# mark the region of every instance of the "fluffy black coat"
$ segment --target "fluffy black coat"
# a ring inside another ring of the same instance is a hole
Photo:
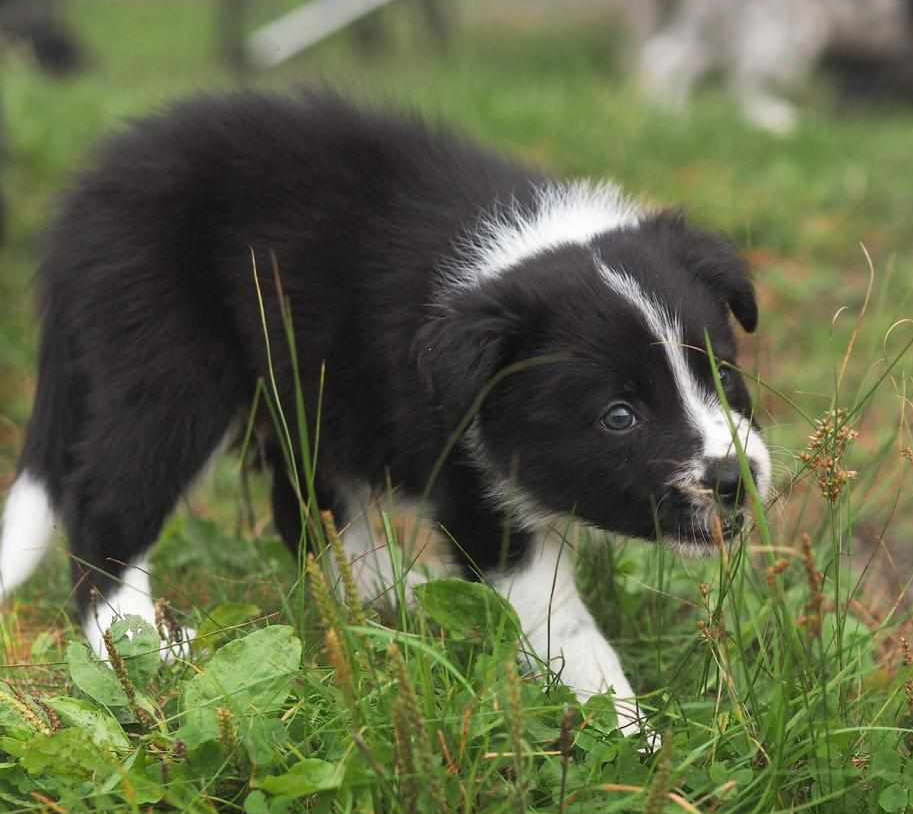
[[[383,484],[386,476],[414,492],[422,490],[447,434],[425,394],[412,351],[417,332],[428,316],[434,267],[453,251],[453,239],[499,197],[529,195],[530,174],[447,134],[431,132],[419,123],[359,112],[333,97],[315,97],[302,102],[269,97],[196,98],[162,117],[144,120],[107,143],[93,168],[79,177],[50,230],[40,276],[43,325],[38,393],[20,466],[46,479],[54,504],[61,508],[77,566],[81,599],[118,562],[128,562],[154,541],[167,514],[239,415],[250,405],[257,379],[270,380],[253,270],[255,262],[264,302],[276,377],[287,416],[294,416],[293,375],[272,269],[277,267],[300,339],[296,351],[308,416],[316,416],[322,364],[326,363],[319,481],[324,507],[336,508],[331,484],[341,476]],[[499,523],[484,510],[477,478],[454,459],[436,489],[441,520],[467,546],[473,538],[490,541],[470,551],[484,566],[491,540],[500,539]],[[299,507],[278,449],[273,445],[275,518],[286,541],[297,545]]]
[[[634,318],[593,306],[607,296],[593,268],[592,250],[620,267],[637,269],[650,295],[686,309],[686,342],[700,350],[707,330],[721,359],[735,359],[728,308],[752,331],[758,315],[744,266],[727,243],[687,228],[677,216],[647,216],[637,228],[603,235],[587,250],[572,246],[535,256],[524,270],[454,299],[442,299],[460,255],[459,244],[498,204],[531,208],[544,176],[413,120],[360,111],[330,95],[300,100],[240,95],[192,100],[161,116],[143,120],[112,139],[64,199],[48,237],[40,284],[44,327],[36,404],[20,466],[45,484],[69,534],[79,600],[85,606],[93,585],[104,595],[121,568],[151,546],[176,502],[250,404],[257,380],[271,381],[254,273],[258,275],[280,401],[287,416],[295,416],[294,378],[276,279],[290,306],[306,414],[315,418],[324,370],[317,489],[319,503],[347,521],[340,483],[393,484],[407,494],[420,495],[453,429],[482,388],[505,364],[552,353],[577,359],[560,371],[537,366],[496,387],[483,408],[484,453],[502,473],[521,465],[527,493],[553,513],[578,513],[596,525],[634,535],[684,534],[685,497],[669,494],[668,473],[656,461],[682,464],[702,443],[681,419],[674,378],[654,340]],[[471,450],[457,444],[430,493],[436,519],[459,544],[467,575],[516,561],[528,547],[529,531],[511,522],[503,494],[499,502]],[[630,439],[594,428],[613,392],[635,389],[658,404],[653,446],[636,452]],[[275,523],[290,547],[301,538],[300,506],[278,443],[269,441]],[[746,416],[751,407],[742,381],[734,376],[729,401]],[[694,370],[713,391],[708,360],[695,357]]]

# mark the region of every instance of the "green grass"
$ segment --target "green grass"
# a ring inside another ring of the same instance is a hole
[[[154,638],[120,639],[127,671],[118,679],[86,658],[70,613],[66,559],[62,548],[0,618],[0,811],[486,812],[900,812],[913,802],[913,673],[899,637],[912,629],[903,592],[910,574],[913,515],[910,410],[913,271],[912,113],[891,110],[839,114],[821,88],[811,87],[802,129],[783,142],[740,125],[730,101],[712,93],[701,96],[687,119],[672,118],[644,107],[624,81],[599,26],[482,24],[469,12],[462,38],[445,57],[422,48],[407,8],[393,8],[394,49],[370,62],[338,38],[255,84],[282,89],[301,82],[331,80],[354,95],[422,109],[498,147],[562,173],[611,177],[657,205],[684,205],[699,224],[731,233],[753,260],[763,313],[760,332],[743,343],[743,365],[757,374],[760,415],[776,454],[779,496],[756,531],[724,557],[684,562],[659,547],[581,539],[580,584],[667,744],[659,757],[639,754],[640,742],[616,737],[609,698],[595,699],[582,709],[550,676],[515,676],[516,640],[511,613],[481,587],[444,583],[425,592],[415,613],[360,620],[356,610],[335,603],[318,615],[292,559],[272,533],[260,480],[252,475],[252,521],[239,498],[238,463],[229,460],[169,525],[155,557],[155,586],[202,635],[189,663],[163,665],[142,655]],[[51,83],[15,53],[1,60],[11,162],[3,181],[13,210],[11,241],[0,252],[0,473],[9,483],[32,396],[36,329],[28,290],[50,205],[99,136],[183,93],[231,86],[213,58],[210,4],[176,0],[106,4],[76,0],[70,12],[96,56],[91,71],[67,83]],[[845,467],[859,472],[833,505],[798,458],[819,417],[842,406],[860,435],[849,447]],[[872,258],[875,285],[863,317],[870,270],[861,243]]]

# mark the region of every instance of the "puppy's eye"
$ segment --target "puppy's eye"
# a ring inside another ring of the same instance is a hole
[[[630,429],[636,425],[637,421],[637,417],[632,407],[628,404],[624,402],[614,402],[608,409],[601,419],[601,423],[604,428],[611,431],[624,431]]]
[[[733,372],[727,367],[721,367],[718,368],[718,372],[721,385],[724,389],[728,389],[732,382],[733,378]]]

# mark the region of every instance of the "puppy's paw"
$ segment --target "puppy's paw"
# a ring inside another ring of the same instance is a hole
[[[644,745],[637,750],[642,754],[653,754],[662,747],[662,736],[646,723],[646,718],[642,709],[628,700],[616,698],[614,702],[619,732],[625,737],[632,737],[642,735],[644,739]]]
[[[619,732],[627,738],[644,732],[647,744],[640,750],[645,753],[661,747],[661,737],[647,725],[645,713],[637,704],[634,692],[623,671],[613,647],[595,630],[591,635],[574,637],[566,642],[563,649],[564,665],[561,674],[562,681],[572,689],[581,703],[586,703],[591,697],[612,691]]]

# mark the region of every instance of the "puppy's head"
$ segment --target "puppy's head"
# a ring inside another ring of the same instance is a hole
[[[753,422],[750,396],[735,366],[736,346],[730,316],[749,332],[757,326],[757,306],[746,266],[729,242],[691,228],[678,215],[657,215],[595,235],[583,242],[552,245],[507,267],[444,292],[439,313],[425,327],[417,342],[420,366],[451,428],[485,395],[466,437],[467,448],[482,471],[491,498],[529,527],[557,515],[570,514],[602,529],[646,539],[661,539],[684,550],[710,549],[712,526],[719,520],[725,535],[737,531],[747,499],[732,431],[737,434],[762,499],[770,487],[770,458]],[[718,395],[707,347],[708,340],[716,360],[730,415]]]

